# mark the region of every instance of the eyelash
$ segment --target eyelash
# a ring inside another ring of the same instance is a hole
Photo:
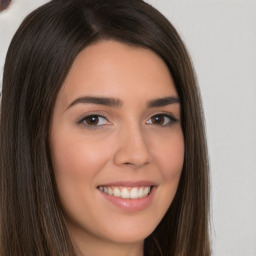
[[[103,116],[98,114],[89,114],[89,115],[82,117],[78,122],[78,124],[82,125],[86,128],[91,129],[96,129],[100,128],[108,123],[109,123],[109,122],[106,117]],[[97,122],[97,124],[91,124],[91,125],[86,122],[86,119],[90,119],[88,118],[97,118],[97,120],[101,119],[105,119],[106,124],[100,124],[100,126]]]
[[[95,129],[102,128],[100,127],[109,124],[109,122],[107,118],[101,115],[97,114],[90,114],[86,116],[85,116],[80,119],[79,118],[78,124],[82,125],[86,128],[91,129]],[[177,119],[173,116],[169,114],[164,113],[160,113],[152,116],[145,122],[148,124],[153,125],[161,127],[168,127],[177,122],[178,122],[178,119]],[[163,117],[164,119],[164,123],[162,124],[156,124],[152,123],[152,118]],[[97,124],[89,124],[85,121],[90,118],[97,118],[98,121]],[[105,124],[98,124],[100,119],[105,119]],[[169,119],[169,121],[166,121],[166,119]],[[151,120],[151,123],[149,123],[149,120]]]
[[[163,113],[158,113],[160,114],[156,114],[152,116],[148,119],[146,123],[148,123],[148,120],[152,120],[154,118],[159,117],[163,117],[164,119],[164,124],[156,124],[150,123],[150,124],[162,127],[168,127],[177,122],[178,122],[178,119],[177,119],[173,116],[169,114]],[[169,119],[169,122],[168,120],[166,124],[166,119]]]

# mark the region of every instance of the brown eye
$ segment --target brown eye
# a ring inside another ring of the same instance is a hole
[[[164,127],[165,126],[171,125],[173,123],[177,122],[177,119],[170,115],[164,114],[159,114],[152,116],[146,123],[148,124],[160,126]]]
[[[163,125],[165,121],[165,119],[163,115],[158,115],[154,116],[151,118],[152,122],[152,124],[157,125]]]
[[[90,115],[92,116],[89,116],[85,118],[84,117],[84,122],[88,125],[93,125],[91,126],[96,125],[99,123],[99,116],[95,115]]]
[[[78,120],[78,124],[80,124],[86,127],[87,128],[95,129],[105,125],[108,124],[110,124],[106,118],[102,116],[94,114],[95,115],[90,115],[83,117],[79,122]]]

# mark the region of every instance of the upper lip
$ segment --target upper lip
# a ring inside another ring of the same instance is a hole
[[[107,187],[114,186],[118,186],[131,187],[148,186],[156,186],[158,185],[154,182],[152,181],[143,180],[139,181],[118,181],[106,183],[99,185],[102,186]]]

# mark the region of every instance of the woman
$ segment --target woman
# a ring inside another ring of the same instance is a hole
[[[117,0],[96,0],[78,1],[53,1],[37,9],[27,17],[15,35],[8,51],[4,70],[1,115],[1,255],[176,255],[210,255],[208,231],[208,172],[206,147],[199,94],[191,62],[184,46],[175,29],[157,10],[140,0],[121,1]]]

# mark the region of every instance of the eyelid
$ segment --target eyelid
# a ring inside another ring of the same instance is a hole
[[[96,129],[101,128],[101,127],[112,123],[108,120],[108,118],[103,114],[102,114],[95,112],[92,112],[85,114],[79,117],[76,123],[79,125],[83,126],[85,128],[92,129]],[[97,124],[93,125],[87,124],[84,122],[86,118],[92,117],[94,116],[100,118],[102,118],[106,120],[106,123],[102,124]]]
[[[87,111],[77,117],[76,123],[79,123],[79,121],[83,121],[81,120],[89,116],[99,116],[104,118],[108,120],[108,116],[106,112],[104,111],[97,110],[95,111]]]
[[[164,112],[158,112],[160,113],[156,113],[152,115],[147,119],[146,123],[150,125],[153,125],[161,127],[166,127],[170,126],[175,123],[179,122],[179,119],[174,116],[173,114]],[[157,117],[155,116],[165,116],[163,117],[168,118],[171,120],[168,123],[164,124],[154,124],[151,122],[152,123],[147,122],[153,118],[153,117]]]
[[[107,125],[111,124],[111,123],[108,118],[107,118],[105,113],[103,114],[96,111],[97,112],[92,112],[81,115],[77,120],[76,123],[84,128],[91,129],[98,129],[102,128]],[[179,122],[179,119],[174,116],[174,115],[168,112],[156,112],[158,113],[151,114],[147,120],[146,119],[146,124],[149,125],[151,125],[159,127],[168,127],[174,124],[175,123]],[[93,116],[97,116],[96,117],[105,119],[105,123],[98,124],[86,124],[85,119]],[[166,119],[167,118],[170,120],[162,124],[156,124],[152,123],[151,119],[157,116],[162,116]]]

